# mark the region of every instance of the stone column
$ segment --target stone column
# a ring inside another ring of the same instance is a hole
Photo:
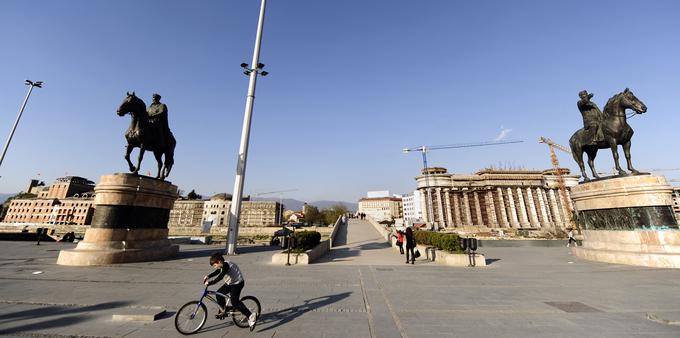
[[[450,196],[450,189],[446,188],[448,189],[445,189],[445,201],[447,220],[447,227],[453,227],[452,213],[451,209]]]
[[[468,194],[465,190],[463,193],[463,203],[465,219],[465,225],[470,226],[472,225],[472,220],[471,215],[470,204],[468,196]]]
[[[561,226],[563,222],[561,217],[556,198],[555,197],[555,193],[554,189],[549,189],[548,194],[550,206],[551,207],[554,224],[554,228],[556,228],[556,229]]]
[[[523,196],[522,189],[518,187],[516,189],[518,196],[518,204],[520,208],[520,223],[522,227],[526,227],[529,226],[528,217],[526,207]]]
[[[537,187],[536,189],[536,193],[539,203],[539,207],[541,219],[541,222],[540,226],[543,227],[549,227],[550,225],[550,221],[548,217],[548,213],[546,208],[546,204],[544,199],[545,197],[543,193],[542,188]]]
[[[559,199],[561,203],[561,207],[563,214],[563,228],[567,228],[566,227],[571,225],[569,222],[570,217],[570,213],[568,209],[567,208],[567,203],[568,203],[564,198],[562,194],[558,191],[557,192],[559,196]]]
[[[502,191],[500,187],[497,188],[498,202],[500,214],[500,222],[502,227],[506,227],[506,228],[510,226],[509,224],[507,212],[505,205],[505,201],[504,200]]]
[[[479,200],[479,196],[477,192],[475,191],[472,192],[474,199],[476,216],[478,225],[477,223],[476,225],[481,227],[485,225],[482,218],[481,207],[481,205]]]
[[[419,190],[421,197],[420,201],[421,203],[421,208],[423,216],[423,221],[427,222],[429,216],[428,213],[428,209],[427,205],[425,189],[421,190]]]
[[[531,188],[526,188],[527,197],[529,208],[529,217],[531,225],[536,228],[540,227],[539,224],[537,211],[536,207]]]
[[[545,206],[549,222],[551,227],[555,227],[555,221],[553,215],[552,216],[551,206],[548,195],[547,190],[542,190],[541,193]]]
[[[513,228],[519,228],[519,220],[517,217],[517,210],[515,207],[515,199],[512,195],[512,190],[513,189],[509,188],[507,189],[508,193],[508,203],[510,206],[510,224],[511,224]]]
[[[454,205],[453,209],[454,213],[455,223],[454,223],[456,227],[460,227],[463,225],[461,217],[460,202],[459,195],[456,191],[453,194],[453,201]]]
[[[489,221],[489,227],[494,228],[498,228],[499,226],[495,211],[494,201],[493,196],[493,192],[489,189],[486,194],[485,205],[487,214]]]
[[[443,203],[442,199],[441,188],[436,188],[435,190],[437,198],[438,206],[438,215],[439,219],[437,223],[441,226],[445,226],[444,216]]]
[[[569,190],[567,188],[565,192],[568,199],[568,203],[570,207],[571,210],[574,210],[574,206],[572,202],[572,198]]]

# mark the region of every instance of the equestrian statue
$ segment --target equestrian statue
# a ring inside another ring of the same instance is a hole
[[[174,162],[174,150],[176,145],[176,141],[168,125],[168,114],[167,106],[160,102],[161,96],[158,94],[153,94],[153,101],[148,110],[143,100],[135,96],[135,92],[129,93],[118,108],[117,113],[120,117],[129,113],[132,117],[130,126],[125,133],[127,144],[125,157],[129,166],[130,172],[138,174],[145,150],[153,152],[157,162],[158,169],[156,178],[163,180],[169,175]],[[135,147],[140,148],[139,152],[138,161],[135,167],[130,160],[130,154]]]
[[[588,163],[593,175],[596,179],[600,178],[594,166],[594,162],[598,149],[611,149],[616,169],[621,177],[627,175],[626,171],[622,170],[619,164],[618,145],[623,147],[628,169],[634,175],[643,174],[632,167],[630,151],[633,130],[627,122],[627,118],[647,112],[647,106],[635,96],[627,87],[623,92],[617,94],[610,98],[601,112],[595,103],[591,101],[593,94],[584,90],[579,93],[580,100],[576,104],[582,115],[584,127],[575,132],[569,140],[570,147],[574,158],[580,168],[584,181],[589,181],[583,161],[583,152],[588,155]],[[630,116],[626,116],[626,108],[635,111]]]

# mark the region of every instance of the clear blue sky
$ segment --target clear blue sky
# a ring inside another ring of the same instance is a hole
[[[245,193],[296,188],[287,197],[309,200],[328,199],[354,201],[370,190],[410,191],[422,164],[419,154],[401,154],[402,147],[490,140],[508,128],[507,138],[524,139],[525,144],[432,152],[429,157],[432,165],[443,166],[453,172],[468,173],[492,164],[541,169],[550,167],[547,147],[536,142],[543,135],[567,146],[569,136],[582,124],[576,105],[578,91],[585,89],[596,94],[594,100],[602,109],[607,99],[629,86],[648,107],[648,113],[629,121],[636,132],[633,141],[633,160],[639,169],[680,167],[677,145],[680,86],[680,2],[674,1],[295,1],[269,0],[261,57],[271,75],[258,81]],[[7,1],[0,2],[0,137],[5,141],[25,93],[24,79],[43,80],[46,87],[34,92],[0,172],[0,192],[18,192],[36,174],[49,183],[66,173],[96,180],[103,174],[125,171],[123,134],[131,120],[114,114],[126,91],[134,91],[148,103],[153,92],[159,92],[169,107],[170,125],[178,141],[175,166],[170,179],[187,192],[193,188],[205,195],[232,190],[247,84],[238,64],[250,62],[260,1]],[[612,168],[611,153],[602,151],[596,163],[600,171]],[[153,170],[156,164],[149,153],[141,171]],[[563,164],[576,169],[571,157],[559,154]],[[680,177],[680,172],[666,172],[669,178]]]

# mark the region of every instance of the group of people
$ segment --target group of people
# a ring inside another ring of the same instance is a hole
[[[408,227],[403,231],[397,229],[396,236],[396,243],[399,248],[401,256],[404,254],[404,244],[406,247],[406,264],[410,263],[414,264],[416,256],[414,250],[416,246],[415,240],[412,227]]]
[[[357,212],[356,214],[351,214],[350,212],[350,217],[352,218],[356,218],[361,220],[365,220],[366,219],[366,215],[365,213],[361,213]]]

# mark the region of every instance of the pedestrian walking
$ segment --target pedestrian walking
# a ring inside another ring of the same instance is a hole
[[[570,247],[570,245],[573,241],[575,247],[578,246],[577,243],[576,239],[574,238],[574,234],[573,229],[570,228],[568,234],[568,240],[567,247]]]
[[[414,264],[415,260],[415,256],[414,249],[416,245],[415,246],[415,241],[413,232],[412,227],[407,227],[405,231],[406,251],[406,262],[408,265],[409,261],[409,252],[410,254],[410,264]]]
[[[346,215],[343,214],[341,218],[341,221],[343,225],[347,225],[347,219]]]
[[[404,235],[403,231],[398,230],[397,233],[397,239],[396,244],[399,248],[401,256],[402,255],[404,254],[404,250],[403,246],[404,242]]]

